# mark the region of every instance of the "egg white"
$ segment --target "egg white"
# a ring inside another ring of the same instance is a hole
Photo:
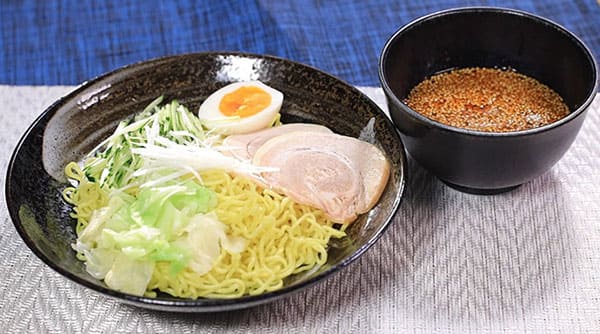
[[[231,134],[242,134],[257,131],[268,127],[274,119],[281,108],[283,100],[283,93],[272,88],[259,81],[250,81],[246,82],[238,82],[230,84],[212,93],[202,104],[199,109],[198,116],[204,126],[217,132],[228,135]],[[224,96],[244,86],[253,86],[261,89],[268,93],[271,97],[271,103],[265,108],[253,115],[242,117],[233,117],[222,114],[219,109],[219,104]]]

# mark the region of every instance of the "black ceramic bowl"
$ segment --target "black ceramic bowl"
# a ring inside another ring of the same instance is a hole
[[[329,75],[308,66],[274,57],[234,53],[200,53],[163,58],[127,66],[86,83],[48,108],[31,126],[23,136],[10,161],[6,182],[6,198],[11,218],[24,241],[43,262],[64,276],[86,287],[124,302],[153,309],[187,312],[205,312],[237,309],[270,301],[301,290],[331,275],[349,264],[376,242],[390,222],[399,205],[405,182],[405,158],[402,144],[392,123],[372,101],[356,89]],[[328,253],[328,262],[315,273],[290,277],[282,289],[261,295],[226,300],[220,299],[181,299],[162,294],[155,298],[137,297],[108,289],[104,283],[93,278],[85,271],[83,263],[77,260],[70,245],[75,241],[74,220],[69,217],[70,207],[61,197],[61,192],[68,184],[62,171],[67,163],[81,158],[114,130],[118,122],[141,110],[157,96],[164,94],[166,100],[177,99],[194,111],[208,95],[229,82],[259,80],[285,93],[282,109],[282,122],[306,122],[322,124],[341,134],[358,137],[379,147],[388,157],[392,166],[390,179],[378,204],[368,213],[363,215],[348,228],[348,237],[330,242]]]
[[[380,79],[388,101],[391,116],[398,129],[409,154],[422,166],[443,181],[459,190],[476,193],[495,193],[509,190],[544,173],[560,159],[575,139],[597,90],[597,66],[591,53],[579,39],[562,27],[546,19],[520,11],[496,8],[459,8],[440,12],[420,18],[402,27],[385,44],[380,58],[379,69]],[[466,67],[509,67],[538,80],[554,89],[565,101],[571,112],[568,116],[554,123],[538,128],[515,132],[495,133],[474,131],[445,125],[422,116],[403,103],[411,89],[426,78],[441,71]]]

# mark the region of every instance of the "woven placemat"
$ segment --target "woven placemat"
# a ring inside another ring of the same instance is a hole
[[[600,324],[600,98],[597,98],[577,139],[563,159],[547,173],[511,192],[493,196],[469,195],[452,190],[410,161],[407,189],[400,209],[391,226],[377,244],[352,265],[326,281],[291,297],[265,305],[234,312],[210,314],[177,314],[149,311],[124,305],[74,284],[45,266],[22,242],[8,216],[3,192],[0,201],[0,327],[5,333],[157,333],[161,332],[306,333],[431,333],[599,333]],[[74,87],[21,87],[0,86],[0,165],[3,172],[18,140],[29,124],[53,101]],[[383,92],[377,88],[361,88],[384,108]],[[1,173],[2,190],[5,172]]]

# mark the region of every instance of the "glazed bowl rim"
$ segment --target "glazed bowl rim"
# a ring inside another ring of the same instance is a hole
[[[401,111],[406,113],[431,127],[438,128],[444,131],[457,134],[479,137],[517,137],[533,135],[551,130],[571,121],[588,109],[596,96],[598,89],[598,65],[593,54],[583,41],[570,31],[561,25],[544,17],[524,11],[502,7],[480,6],[470,6],[447,9],[439,11],[419,17],[402,26],[387,39],[379,58],[379,79],[386,96],[395,104],[401,106]],[[384,64],[390,52],[393,43],[404,33],[421,24],[433,19],[454,14],[467,13],[479,13],[477,12],[497,13],[524,17],[538,23],[544,24],[556,30],[577,44],[592,66],[593,88],[589,91],[585,100],[578,108],[572,111],[566,116],[555,122],[539,127],[524,130],[507,132],[490,132],[473,130],[449,125],[433,120],[415,111],[398,98],[389,86]],[[390,107],[390,116],[392,112]]]

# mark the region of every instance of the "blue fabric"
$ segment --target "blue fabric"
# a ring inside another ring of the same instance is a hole
[[[377,66],[379,54],[386,40],[397,28],[415,18],[438,10],[469,5],[499,6],[520,9],[546,17],[566,27],[583,39],[596,55],[600,55],[600,6],[593,0],[522,0],[466,1],[451,0],[397,1],[383,0],[361,1],[272,1],[268,0],[242,1],[221,0],[213,1],[124,1],[104,2],[77,0],[42,1],[26,0],[22,1],[3,1],[0,6],[0,84],[34,84],[38,85],[75,84],[127,64],[165,55],[203,51],[242,51],[280,56],[312,65],[335,75],[355,85],[378,85]]]

